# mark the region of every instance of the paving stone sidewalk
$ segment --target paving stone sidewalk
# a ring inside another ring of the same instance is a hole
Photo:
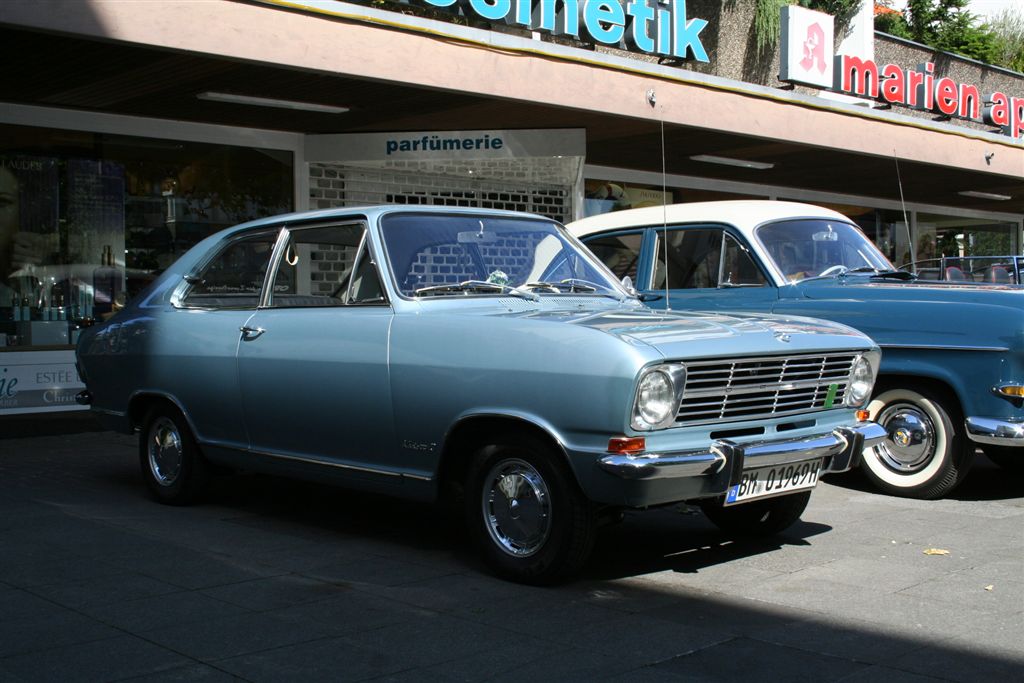
[[[205,504],[186,508],[164,507],[149,500],[137,472],[135,439],[102,431],[0,439],[0,681],[316,681],[601,680],[624,681],[1024,681],[1024,480],[1010,477],[982,457],[964,486],[946,501],[908,501],[869,492],[856,475],[826,480],[815,493],[803,520],[773,542],[738,541],[722,535],[700,515],[682,507],[628,515],[624,523],[604,530],[591,563],[577,580],[551,589],[523,587],[493,579],[479,565],[456,518],[435,507],[260,476],[242,475],[217,480]]]

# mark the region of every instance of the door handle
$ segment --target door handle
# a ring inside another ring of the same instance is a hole
[[[249,341],[257,339],[260,336],[266,331],[264,328],[256,327],[243,326],[239,328],[242,335],[242,339],[245,341]]]

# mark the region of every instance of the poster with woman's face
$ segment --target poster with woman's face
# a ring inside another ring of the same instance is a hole
[[[34,268],[47,264],[59,247],[59,185],[57,160],[53,158],[13,155],[0,155],[0,285],[6,284],[12,279],[30,277]]]

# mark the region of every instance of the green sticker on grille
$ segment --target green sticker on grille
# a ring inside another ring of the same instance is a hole
[[[824,408],[828,409],[833,407],[835,400],[838,388],[838,383],[831,383],[828,388],[828,391],[825,399]]]

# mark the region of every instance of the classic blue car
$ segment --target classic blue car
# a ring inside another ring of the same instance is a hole
[[[937,499],[952,490],[969,471],[978,445],[998,465],[1020,472],[1024,463],[1024,287],[927,281],[896,269],[849,219],[831,210],[805,204],[764,201],[729,201],[698,203],[618,212],[581,220],[569,226],[618,276],[629,276],[652,308],[744,311],[820,317],[850,325],[870,335],[884,351],[880,373],[869,408],[871,417],[887,429],[888,439],[864,452],[863,469],[878,488],[894,495]]]
[[[493,569],[517,581],[546,582],[567,574],[586,559],[597,523],[625,509],[695,500],[720,527],[738,533],[767,535],[797,521],[821,472],[843,471],[854,465],[864,446],[884,437],[881,427],[862,418],[880,359],[876,346],[860,333],[835,323],[773,316],[659,313],[646,308],[561,226],[545,218],[515,213],[444,208],[376,207],[287,215],[245,224],[216,234],[191,249],[113,319],[82,334],[77,359],[87,389],[82,396],[112,429],[140,432],[140,465],[146,484],[158,500],[178,505],[197,498],[213,464],[309,478],[424,500],[450,495],[463,502],[472,533]]]

